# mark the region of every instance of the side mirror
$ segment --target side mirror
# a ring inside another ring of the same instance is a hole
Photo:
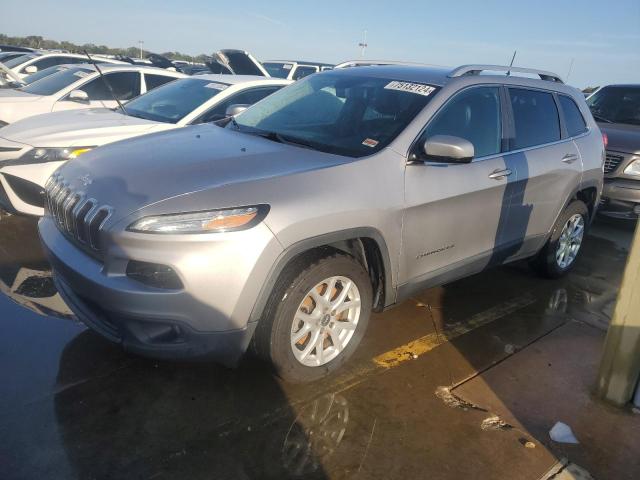
[[[90,101],[88,95],[85,91],[81,90],[74,90],[69,93],[68,100],[71,101],[79,103],[88,104],[90,103]]]
[[[30,65],[25,68],[25,73],[28,74],[33,74],[37,72],[38,72],[38,67],[34,65]]]
[[[235,105],[231,105],[226,109],[225,114],[228,117],[235,116],[241,113],[247,109],[250,105],[248,104],[233,104]]]
[[[429,158],[435,161],[457,163],[470,163],[474,156],[474,147],[472,143],[465,139],[460,137],[445,135],[434,135],[426,140],[423,147],[425,155]]]

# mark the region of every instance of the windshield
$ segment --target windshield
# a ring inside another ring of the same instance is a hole
[[[587,101],[587,103],[596,121],[608,123],[618,123],[634,125],[640,125],[640,86],[609,86],[601,89],[592,95]]]
[[[24,55],[10,59],[5,62],[3,62],[5,66],[9,68],[13,68],[27,62],[28,61],[32,59],[37,57],[37,55],[30,54],[28,55]]]
[[[60,71],[66,70],[70,67],[60,66],[54,66],[42,70],[30,75],[26,76],[23,80],[27,86],[28,85]]]
[[[228,87],[226,84],[204,79],[189,78],[172,82],[157,88],[133,100],[127,104],[126,109],[128,115],[150,120],[167,123],[176,123],[207,101]]]
[[[330,72],[308,77],[271,95],[239,115],[230,127],[287,143],[299,144],[325,152],[357,157],[369,155],[385,147],[400,133],[434,96],[438,88],[426,84],[398,81],[393,79],[352,75],[342,72]]]
[[[45,96],[52,95],[76,82],[81,79],[87,77],[93,73],[93,70],[86,68],[69,68],[58,72],[54,73],[23,87],[18,90],[31,94]]]
[[[290,72],[294,64],[289,63],[279,62],[266,62],[262,64],[268,72],[272,77],[286,79]]]

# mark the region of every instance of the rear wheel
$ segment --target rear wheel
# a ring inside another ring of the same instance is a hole
[[[585,204],[581,201],[576,200],[567,207],[558,218],[547,243],[533,260],[531,265],[541,274],[549,278],[557,278],[565,274],[573,268],[581,251],[582,244],[588,221],[588,210]]]
[[[279,376],[292,382],[306,382],[318,379],[339,368],[354,352],[365,333],[371,311],[372,301],[372,289],[369,276],[364,267],[354,258],[342,253],[328,252],[313,260],[297,261],[288,267],[281,278],[280,287],[276,292],[256,330],[254,343],[259,354],[272,362]]]

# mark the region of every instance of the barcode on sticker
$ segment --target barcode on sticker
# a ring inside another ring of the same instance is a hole
[[[383,88],[387,89],[401,91],[425,96],[429,96],[436,88],[428,85],[408,82],[396,81],[392,81]]]
[[[283,67],[284,70],[288,70],[292,69],[293,65],[289,64],[285,64]]]
[[[373,139],[367,138],[361,143],[364,145],[372,148],[377,146],[379,142]]]
[[[74,73],[75,77],[84,78],[91,74],[89,72],[79,71],[77,72]]]

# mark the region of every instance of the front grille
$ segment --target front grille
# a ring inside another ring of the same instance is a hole
[[[606,156],[604,166],[604,173],[606,174],[611,173],[617,169],[620,164],[624,159],[622,155],[610,153],[611,152],[606,152]]]
[[[55,222],[58,229],[64,234],[94,253],[102,253],[100,242],[100,232],[113,212],[112,206],[104,205],[99,205],[97,200],[93,198],[88,198],[84,192],[73,190],[60,174],[54,174],[47,182],[45,186],[45,207]]]

